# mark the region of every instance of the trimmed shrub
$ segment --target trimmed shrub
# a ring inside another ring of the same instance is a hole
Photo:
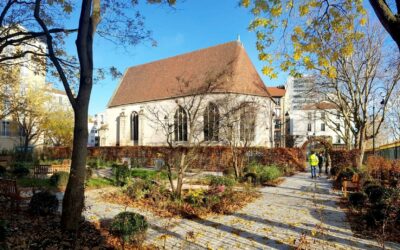
[[[87,180],[91,178],[93,175],[93,168],[89,166],[87,166],[86,169],[86,178]]]
[[[142,245],[143,241],[144,241],[146,236],[146,232],[148,228],[148,224],[144,216],[131,212],[122,212],[115,216],[111,225],[111,233],[122,238],[124,242],[133,243],[138,246]]]
[[[2,177],[6,175],[6,168],[4,166],[0,166],[0,177]]]
[[[65,187],[67,185],[69,177],[69,174],[70,173],[61,171],[62,172],[57,172],[52,175],[49,180],[51,185],[58,188],[63,187]]]
[[[8,232],[8,225],[7,221],[3,220],[0,220],[0,242],[4,241]],[[0,246],[1,248],[1,244]]]
[[[30,172],[28,168],[22,165],[17,165],[17,167],[16,165],[12,171],[13,175],[17,177],[17,178],[21,178],[26,176],[29,175]]]
[[[123,164],[113,164],[112,166],[115,177],[115,178],[117,185],[122,186],[126,185],[130,176],[130,171],[128,166]]]
[[[275,180],[283,175],[282,174],[281,170],[276,166],[272,165],[270,166],[264,167],[260,173],[259,174],[260,183],[263,183]]]
[[[366,202],[367,197],[364,193],[360,192],[355,192],[357,193],[351,193],[349,196],[349,201],[352,206],[358,208],[364,206]]]
[[[368,211],[364,218],[366,221],[368,227],[375,227],[378,225],[385,219],[387,206],[384,204],[377,204],[379,205],[375,205],[370,209]]]
[[[148,181],[140,179],[134,179],[134,181],[130,184],[125,187],[123,191],[125,194],[133,200],[139,200],[143,198],[149,193],[152,188],[153,185],[151,181]]]
[[[368,196],[369,200],[372,204],[377,204],[382,202],[384,198],[385,194],[385,188],[380,186],[370,186],[372,187],[366,188],[366,192]]]
[[[206,178],[209,178],[210,182],[210,186],[220,186],[233,187],[236,183],[236,181],[232,178],[224,176],[217,176],[211,175]]]
[[[29,210],[32,214],[37,215],[47,215],[56,213],[58,209],[59,203],[59,202],[56,196],[47,191],[45,191],[34,194],[29,204]]]

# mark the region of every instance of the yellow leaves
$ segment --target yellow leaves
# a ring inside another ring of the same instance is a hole
[[[267,61],[271,63],[272,62],[271,57],[271,55],[263,52],[259,54],[259,60],[263,61]]]
[[[270,25],[271,25],[271,19],[265,18],[256,18],[256,19],[252,21],[249,27],[250,30],[253,30],[259,27],[264,27],[264,28]]]
[[[303,62],[307,69],[310,70],[314,68],[314,65],[311,60],[308,56],[306,56],[303,58]]]
[[[361,26],[365,26],[367,22],[367,19],[368,18],[364,17],[360,19],[359,23]]]
[[[293,55],[293,59],[296,61],[300,60],[302,55],[302,52],[299,48],[297,51],[296,49]]]
[[[304,37],[304,32],[302,28],[303,27],[297,26],[293,28],[293,30],[295,34],[301,37]]]
[[[353,54],[354,50],[353,44],[352,43],[348,43],[343,47],[341,48],[340,52],[345,56],[351,56]]]
[[[268,66],[264,66],[262,69],[262,73],[267,76],[268,76],[272,79],[273,79],[277,78],[277,74],[274,71],[272,67]]]
[[[318,65],[322,67],[328,67],[329,65],[329,61],[324,57],[320,56],[318,59]]]
[[[248,8],[250,5],[250,0],[241,0],[240,5],[246,8]]]
[[[271,8],[270,12],[273,17],[277,17],[281,15],[282,13],[282,7],[279,3],[279,5],[275,6],[272,8]]]
[[[299,8],[300,16],[304,16],[308,14],[309,12],[309,8],[308,4],[303,4],[305,5],[300,5]]]

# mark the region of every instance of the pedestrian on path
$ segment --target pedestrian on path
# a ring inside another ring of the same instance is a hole
[[[311,178],[316,178],[316,168],[318,164],[319,160],[318,161],[318,157],[314,151],[311,151],[311,155],[309,157],[309,162],[311,169]]]
[[[318,161],[319,173],[319,177],[323,176],[322,175],[322,170],[324,162],[324,157],[321,151],[318,155]]]

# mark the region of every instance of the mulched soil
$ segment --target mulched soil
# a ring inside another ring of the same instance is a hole
[[[101,227],[99,223],[92,223],[85,221],[81,221],[78,232],[63,232],[60,227],[60,214],[49,216],[33,216],[25,211],[16,212],[5,209],[3,205],[0,209],[0,221],[5,220],[7,224],[6,236],[4,241],[0,241],[0,249],[86,249],[123,249],[122,244],[119,238],[112,236],[106,228]],[[151,246],[139,247],[125,244],[124,249],[156,249]]]

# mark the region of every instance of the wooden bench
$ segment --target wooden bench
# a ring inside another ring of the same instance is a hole
[[[346,180],[342,181],[342,190],[344,197],[347,197],[348,195],[348,191],[351,190],[360,191],[361,189],[360,178],[358,174],[354,174],[351,180]]]
[[[18,211],[20,208],[20,203],[24,200],[30,199],[27,196],[26,198],[21,196],[20,191],[17,186],[16,180],[2,179],[0,179],[0,197],[1,197],[7,200],[10,200],[12,204],[14,204]]]

